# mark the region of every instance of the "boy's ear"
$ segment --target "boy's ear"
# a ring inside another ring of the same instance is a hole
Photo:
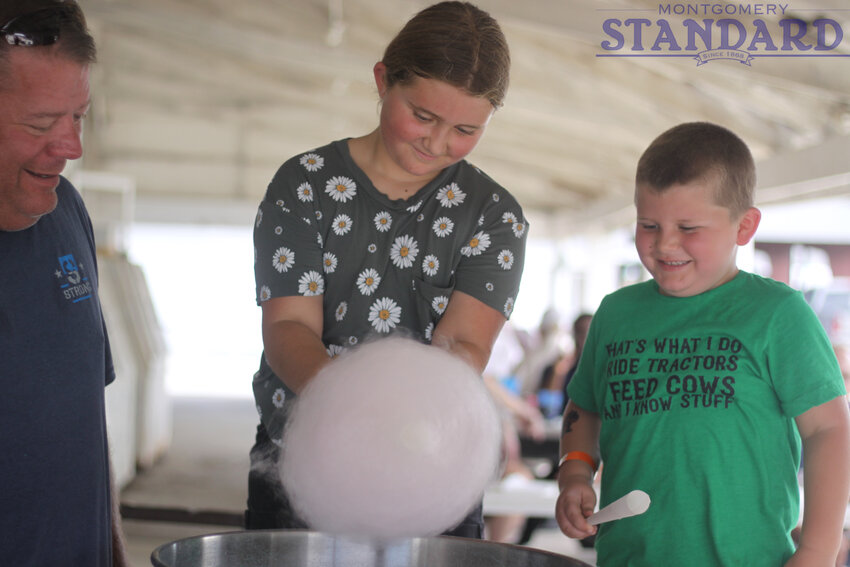
[[[744,213],[738,223],[737,245],[742,246],[748,244],[755,234],[760,222],[761,216],[760,210],[754,207],[751,207]]]

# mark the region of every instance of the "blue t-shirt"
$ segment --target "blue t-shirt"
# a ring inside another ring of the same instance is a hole
[[[91,223],[79,194],[63,177],[57,189],[58,207],[27,230],[0,233],[0,451],[0,558],[7,565],[54,565],[92,567],[111,565],[111,510],[104,398],[104,388],[115,376],[99,300],[95,249]]]

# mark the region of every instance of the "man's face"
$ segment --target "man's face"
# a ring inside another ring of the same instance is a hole
[[[25,229],[36,223],[40,217],[53,211],[57,204],[56,188],[67,161],[79,158],[82,154],[80,135],[82,122],[89,105],[89,67],[52,54],[52,50],[44,48],[11,47],[9,51],[7,76],[0,91],[0,230],[12,231]]]

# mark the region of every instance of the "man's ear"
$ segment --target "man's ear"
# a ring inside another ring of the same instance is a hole
[[[738,223],[737,245],[742,246],[748,244],[755,234],[759,225],[761,217],[761,213],[759,209],[751,207],[744,213]]]

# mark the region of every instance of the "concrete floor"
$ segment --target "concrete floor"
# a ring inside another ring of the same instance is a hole
[[[125,507],[124,530],[133,567],[151,566],[150,556],[154,549],[169,542],[193,536],[239,530],[235,524],[244,510],[247,491],[248,452],[252,444],[257,421],[253,400],[245,398],[228,399],[176,397],[174,401],[174,426],[172,447],[153,468],[141,472],[122,492],[122,503]],[[595,551],[582,548],[578,543],[563,536],[552,522],[535,531],[528,546],[575,558],[594,565]],[[146,514],[164,516],[157,520],[127,518]],[[184,523],[192,518],[219,523]]]

